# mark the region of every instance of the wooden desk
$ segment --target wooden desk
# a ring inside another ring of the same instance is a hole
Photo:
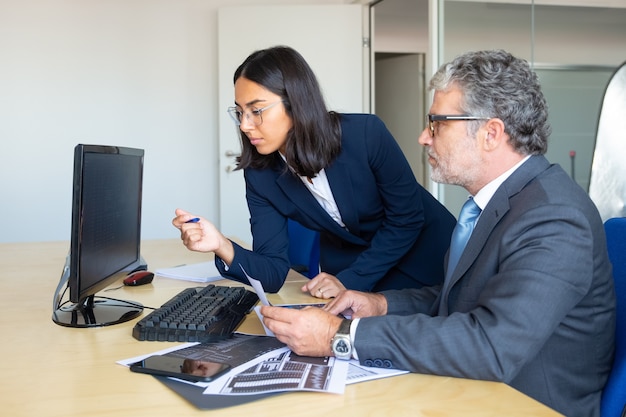
[[[3,416],[21,417],[113,416],[117,417],[217,415],[221,417],[236,416],[329,416],[338,411],[347,416],[500,416],[555,416],[559,414],[504,384],[416,374],[411,374],[346,386],[345,395],[318,393],[289,393],[238,406],[212,411],[200,410],[152,377],[131,372],[115,361],[157,351],[175,344],[163,342],[139,342],[130,335],[136,320],[114,326],[90,329],[75,329],[58,326],[51,320],[53,295],[59,279],[69,245],[65,242],[0,244],[0,328],[3,340],[0,349],[2,376],[0,384],[0,411]],[[143,245],[143,254],[152,270],[184,263],[207,261],[207,255],[187,251],[178,239],[158,241],[146,241]],[[183,288],[195,284],[157,277],[151,285],[108,292],[111,296],[138,301],[147,306],[158,306]],[[282,290],[268,299],[274,303],[312,301],[299,291],[303,277],[294,274]],[[262,332],[262,327],[253,312],[242,325],[242,330]],[[233,281],[219,281],[225,285],[232,285]]]

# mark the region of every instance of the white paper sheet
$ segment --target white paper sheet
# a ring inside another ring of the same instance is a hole
[[[260,300],[262,304],[267,306],[271,306],[271,304],[267,298],[261,282],[249,276],[241,264],[239,264],[240,268],[244,273]]]
[[[161,277],[205,283],[223,279],[213,261],[198,263],[182,265],[169,268],[156,269],[155,274]]]

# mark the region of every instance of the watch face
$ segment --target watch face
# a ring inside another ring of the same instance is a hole
[[[346,342],[344,339],[339,339],[335,345],[335,353],[342,354],[344,355],[350,353],[350,347]]]
[[[332,350],[335,356],[340,359],[350,359],[352,355],[352,349],[351,342],[348,336],[336,336],[333,340],[332,346]]]

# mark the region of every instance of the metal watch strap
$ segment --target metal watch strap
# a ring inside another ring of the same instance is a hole
[[[350,334],[350,328],[352,320],[348,319],[343,319],[338,329],[336,334],[349,336]]]

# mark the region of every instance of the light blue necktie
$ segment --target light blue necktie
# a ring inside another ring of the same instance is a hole
[[[451,240],[450,251],[446,276],[447,280],[451,276],[468,241],[472,232],[477,219],[481,212],[481,210],[471,196],[463,206],[459,215],[458,221],[453,231]]]

